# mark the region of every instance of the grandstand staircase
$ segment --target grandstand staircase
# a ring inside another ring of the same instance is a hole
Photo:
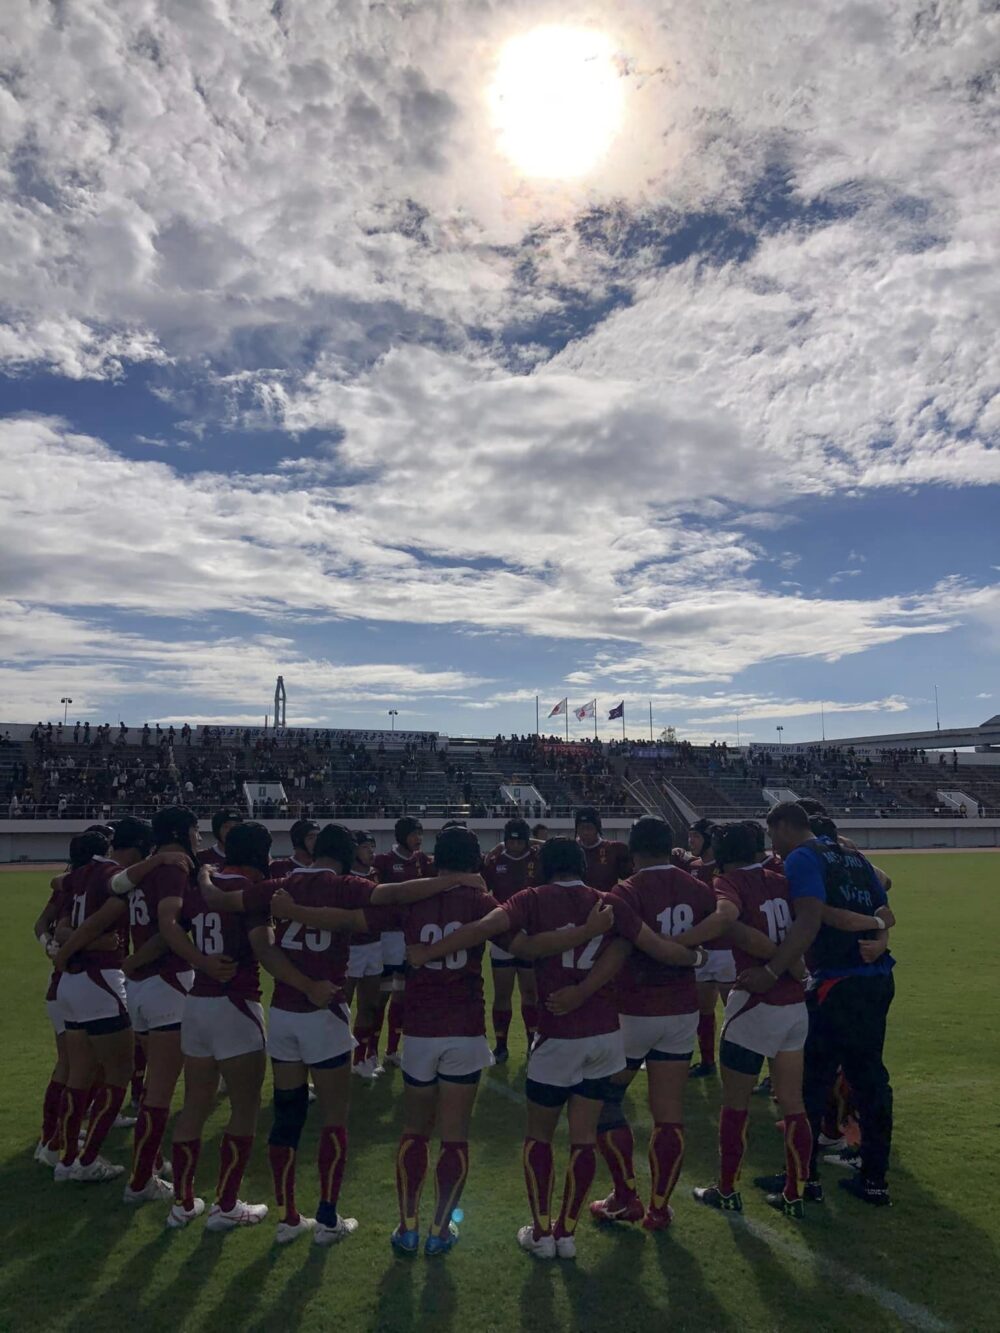
[[[634,780],[623,779],[623,788],[647,815],[653,815],[663,819],[671,826],[674,835],[679,841],[683,841],[683,831],[688,824],[678,805],[667,791],[659,792],[644,778]]]
[[[966,818],[978,818],[979,802],[972,797],[958,790],[938,790],[936,795],[944,807],[958,811],[964,809]]]

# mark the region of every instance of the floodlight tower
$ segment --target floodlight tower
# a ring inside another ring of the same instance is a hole
[[[286,726],[286,692],[282,674],[278,675],[274,695],[274,724],[275,728]]]

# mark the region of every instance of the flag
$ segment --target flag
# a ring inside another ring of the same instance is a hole
[[[555,705],[547,716],[550,717],[567,714],[568,708],[568,696]]]
[[[580,707],[575,710],[575,715],[579,720],[583,720],[589,717],[596,717],[596,698],[594,700]]]
[[[624,699],[620,704],[610,710],[608,715],[608,719],[611,720],[624,717]]]

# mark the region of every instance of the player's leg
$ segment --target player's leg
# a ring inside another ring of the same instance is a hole
[[[819,1189],[819,1175],[818,1160],[820,1131],[830,1092],[841,1064],[841,1039],[836,1021],[836,1010],[830,1008],[830,1002],[840,986],[833,988],[821,1003],[817,989],[807,994],[808,1032],[804,1048],[803,1085],[803,1100],[812,1135],[812,1147],[807,1175],[808,1182]]]
[[[834,999],[841,987],[845,988],[840,1007],[843,1019],[842,1065],[855,1097],[861,1134],[860,1165],[857,1175],[840,1181],[840,1186],[863,1201],[884,1207],[890,1203],[886,1177],[893,1129],[893,1094],[883,1055],[887,1014],[894,995],[894,979],[889,975],[884,977],[848,978],[832,991],[830,1000]]]
[[[763,1062],[763,1055],[724,1039],[720,1051],[722,1074],[722,1105],[719,1122],[719,1171],[717,1185],[693,1189],[694,1199],[711,1207],[728,1211],[742,1211],[742,1199],[738,1188],[743,1158],[745,1154],[750,1100]]]
[[[518,1230],[518,1240],[522,1247],[540,1258],[555,1258],[556,1249],[552,1229],[551,1207],[554,1182],[554,1163],[552,1142],[563,1107],[570,1095],[570,1088],[542,1084],[529,1077],[526,1090],[527,1098],[525,1136],[523,1147],[523,1169],[533,1223]]]
[[[493,984],[493,1000],[491,1017],[495,1040],[493,1055],[497,1064],[504,1063],[508,1058],[508,1037],[512,1014],[513,994],[516,970],[513,958],[495,956],[491,949],[491,960]]]
[[[379,1066],[378,1049],[389,1000],[392,991],[395,973],[394,966],[385,961],[387,945],[384,934],[381,940],[384,964],[379,986],[379,991],[374,1020],[368,1043],[367,1058],[374,1061],[374,1068]]]
[[[536,1034],[538,1023],[538,995],[536,977],[532,967],[516,967],[516,972],[520,997],[521,1013],[529,1048]]]
[[[54,1033],[56,1059],[43,1097],[42,1122],[39,1142],[34,1157],[44,1165],[54,1167],[59,1158],[61,1148],[60,1125],[69,1066],[66,1050],[65,1028],[60,1022]]]
[[[173,1193],[161,1177],[162,1161],[160,1154],[173,1096],[183,1065],[179,1021],[156,1028],[152,1028],[145,1034],[146,1068],[142,1102],[134,1132],[134,1142],[131,1175],[125,1194],[126,1202],[139,1202],[147,1199],[169,1199]]]
[[[709,1076],[716,1072],[716,1010],[719,994],[719,985],[713,980],[698,980],[697,985],[697,993],[699,1016],[697,1033],[699,1049],[699,1062],[691,1071],[691,1076],[696,1078]]]
[[[579,1215],[585,1203],[596,1172],[596,1149],[597,1127],[608,1090],[608,1078],[582,1081],[573,1092],[568,1102],[567,1115],[569,1138],[569,1157],[560,1212],[552,1228],[559,1258],[575,1258],[575,1242],[574,1235]]]
[[[593,1202],[590,1206],[591,1215],[599,1222],[633,1222],[641,1220],[645,1211],[637,1191],[634,1164],[634,1136],[624,1110],[624,1097],[642,1062],[641,1057],[629,1059],[629,1067],[609,1079],[607,1093],[601,1108],[597,1129],[597,1146],[608,1168],[612,1181],[612,1193],[605,1199]]]
[[[276,1236],[277,1243],[287,1243],[314,1225],[314,1219],[302,1218],[296,1206],[295,1193],[296,1157],[302,1131],[305,1125],[309,1106],[307,1066],[299,1060],[272,1059],[273,1085],[273,1117],[268,1139],[268,1158],[274,1185],[275,1200],[282,1213]]]
[[[134,1063],[132,1076],[130,1081],[131,1109],[137,1116],[141,1106],[145,1081],[145,1074],[147,1065],[146,1042],[146,1034],[134,1032]]]
[[[339,1200],[346,1168],[348,1149],[348,1114],[350,1101],[351,1051],[345,1051],[311,1067],[322,1123],[319,1138],[318,1160],[320,1195],[314,1239],[317,1244],[326,1245],[338,1242],[357,1230],[357,1219],[339,1214]]]
[[[809,1181],[809,1170],[813,1155],[812,1134],[802,1095],[804,1059],[803,1048],[781,1050],[770,1058],[772,1086],[782,1115],[785,1150],[785,1174],[780,1189],[768,1194],[768,1202],[791,1216],[802,1217],[801,1201],[808,1185],[808,1196],[815,1201],[822,1201],[822,1191],[818,1181]],[[754,1182],[766,1186],[774,1183],[765,1177]]]
[[[438,1131],[440,1138],[440,1149],[435,1171],[435,1213],[429,1235],[427,1253],[432,1255],[446,1252],[457,1239],[457,1231],[452,1226],[452,1214],[459,1204],[468,1174],[469,1164],[469,1127],[478,1089],[480,1074],[476,1072],[465,1075],[441,1077],[438,1086]]]
[[[399,1046],[402,1038],[405,1008],[405,980],[402,969],[394,973],[392,988],[389,998],[387,1017],[388,1030],[386,1052],[386,1063],[399,1066],[400,1062]]]
[[[432,1068],[421,1072],[432,1076],[422,1079],[404,1070],[403,1126],[397,1150],[396,1165],[396,1181],[400,1223],[391,1235],[391,1242],[398,1253],[415,1254],[419,1247],[419,1203],[429,1164],[429,1140],[434,1128],[437,1104],[437,1075]],[[407,1059],[412,1058],[412,1041],[407,1043]]]
[[[217,1062],[210,1056],[186,1055],[183,1062],[184,1082],[184,1101],[174,1126],[172,1150],[175,1201],[168,1216],[168,1225],[175,1228],[184,1226],[205,1211],[204,1200],[195,1195],[195,1179],[201,1148],[202,1131],[215,1106],[219,1077]]]
[[[68,1026],[65,1033],[65,1047],[67,1062],[66,1085],[61,1104],[61,1123],[59,1128],[62,1156],[55,1168],[55,1179],[62,1180],[69,1179],[78,1156],[80,1133],[97,1067],[97,1061],[88,1035],[82,1027]]]
[[[683,1161],[685,1143],[683,1117],[684,1095],[690,1069],[690,1052],[682,1055],[663,1055],[654,1051],[647,1056],[647,1071],[649,1102],[653,1123],[648,1152],[651,1175],[651,1200],[643,1225],[648,1230],[662,1230],[673,1220],[669,1201],[678,1180]]]
[[[99,1151],[114,1124],[126,1096],[133,1070],[133,1035],[128,1015],[124,1013],[113,1019],[98,1020],[90,1024],[90,1041],[96,1057],[104,1069],[104,1078],[97,1103],[92,1111],[86,1139],[80,1155],[77,1179],[109,1179],[123,1173],[123,1169],[113,1167],[99,1159]]]
[[[230,1116],[220,1142],[220,1164],[216,1202],[206,1222],[210,1229],[224,1229],[228,1226],[254,1225],[267,1215],[267,1206],[244,1204],[239,1197],[239,1190],[253,1146],[266,1066],[266,1058],[262,1043],[261,1048],[217,1061],[229,1095]]]
[[[380,1001],[381,975],[377,973],[358,978],[356,990],[356,1014],[353,1034],[357,1043],[353,1053],[353,1066],[366,1077],[374,1078],[377,1073],[377,1060],[371,1049],[372,1038],[378,1023],[378,1008]]]

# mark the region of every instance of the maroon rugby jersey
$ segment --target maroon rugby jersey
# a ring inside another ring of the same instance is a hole
[[[236,971],[228,982],[219,982],[196,968],[190,995],[200,997],[227,997],[246,1000],[259,1000],[261,993],[258,963],[249,938],[250,931],[268,921],[266,912],[242,913],[209,910],[196,883],[188,886],[183,905],[183,916],[186,927],[199,951],[208,956],[225,955],[236,965]],[[248,890],[254,882],[235,867],[226,867],[212,873],[212,882],[218,889],[228,892]]]
[[[377,943],[381,936],[379,931],[367,931],[350,934],[350,945],[369,945]],[[379,882],[374,866],[367,868],[363,866],[356,865],[352,868],[351,875],[369,881],[374,889]],[[392,922],[398,920],[398,909],[385,907],[373,911],[378,911],[380,920]]]
[[[299,870],[280,883],[270,881],[257,885],[244,896],[244,908],[263,906],[277,888],[284,889],[299,906],[314,908],[332,907],[349,910],[364,909],[372,924],[378,925],[380,909],[368,906],[374,885],[369,879],[356,875],[339,875],[329,868],[308,867]],[[301,973],[311,979],[329,981],[337,988],[331,1004],[335,1007],[346,1002],[344,988],[350,945],[354,937],[349,932],[321,929],[290,921],[277,921],[275,925],[275,943]],[[276,978],[271,1007],[294,1012],[316,1012],[316,1006],[300,991]]]
[[[221,868],[225,865],[225,853],[216,845],[201,849],[196,855],[196,860],[198,865],[204,865]]]
[[[395,845],[390,852],[376,854],[372,863],[380,884],[403,883],[413,879],[430,877],[434,875],[433,858],[421,851],[405,854]],[[404,913],[399,907],[385,907],[382,916],[384,933],[398,933],[404,929]]]
[[[407,972],[403,1029],[405,1037],[485,1036],[485,1016],[481,968],[484,945],[468,950],[463,950]],[[404,930],[407,944],[437,942],[465,924],[481,920],[498,906],[492,895],[475,886],[459,885],[405,909]]]
[[[105,905],[111,895],[108,887],[111,879],[123,868],[116,862],[107,858],[95,857],[85,865],[69,872],[65,877],[60,895],[62,900],[61,909],[63,917],[68,916],[74,931]],[[125,955],[124,929],[118,947],[112,950],[97,950],[91,947],[75,954],[67,970],[71,972],[120,968]]]
[[[499,904],[503,904],[516,893],[525,888],[537,885],[540,861],[540,849],[532,848],[520,857],[512,857],[502,847],[496,854],[490,853],[485,860],[482,873],[490,893]]]
[[[580,843],[585,855],[587,868],[584,879],[586,884],[603,892],[608,892],[621,880],[627,878],[632,869],[631,858],[627,847],[623,842],[601,839],[589,848]]]
[[[717,899],[731,902],[739,908],[739,921],[765,934],[777,945],[782,941],[793,920],[788,894],[788,883],[784,877],[756,866],[733,870],[715,878],[715,894]],[[772,1005],[784,1005],[801,1002],[805,994],[803,984],[786,974],[781,976],[771,989],[758,998]],[[733,945],[737,974],[744,970],[762,965],[762,961]]]
[[[764,858],[762,864],[762,868],[773,873],[784,875],[784,871],[782,858],[775,852],[773,851]]]
[[[615,1031],[619,1028],[618,1008],[609,987],[603,988],[570,1014],[558,1016],[547,1010],[546,1001],[552,993],[583,981],[612,938],[620,933],[629,938],[627,922],[617,923],[614,931],[598,936],[584,944],[533,962],[539,995],[539,1036],[558,1038],[583,1038]],[[511,935],[522,931],[529,935],[582,925],[602,894],[580,881],[525,888],[504,904],[504,911],[509,915]]]
[[[615,909],[616,930],[621,931],[620,902],[634,911],[648,928],[658,935],[673,936],[682,934],[714,913],[716,905],[715,893],[690,874],[669,864],[639,870],[614,889],[610,897]],[[620,1012],[632,1015],[668,1015],[690,1013],[698,1009],[695,974],[692,967],[676,967],[660,963],[639,950],[633,950],[614,983]]]
[[[719,872],[719,867],[714,860],[706,862],[700,857],[693,857],[687,868],[689,874],[697,878],[710,889],[712,889],[715,877]],[[718,939],[713,939],[704,942],[701,947],[709,951],[729,951],[730,947],[728,943]]]
[[[268,878],[272,880],[282,879],[298,870],[309,867],[300,862],[293,856],[271,859],[269,867]]]
[[[70,916],[70,903],[64,889],[65,876],[63,876],[59,886],[52,890],[43,910],[47,914],[51,908],[50,930],[54,930],[61,919]],[[49,985],[45,997],[47,1001],[54,1001],[57,997],[57,989],[61,973],[53,969],[50,975]]]
[[[161,899],[178,898],[183,901],[189,890],[191,882],[188,872],[179,866],[159,865],[144,878],[139,887],[130,893],[128,899],[132,952],[136,952],[158,933],[158,909]],[[133,972],[131,980],[144,980],[157,974],[169,981],[178,973],[190,970],[191,965],[169,950],[158,958]]]

